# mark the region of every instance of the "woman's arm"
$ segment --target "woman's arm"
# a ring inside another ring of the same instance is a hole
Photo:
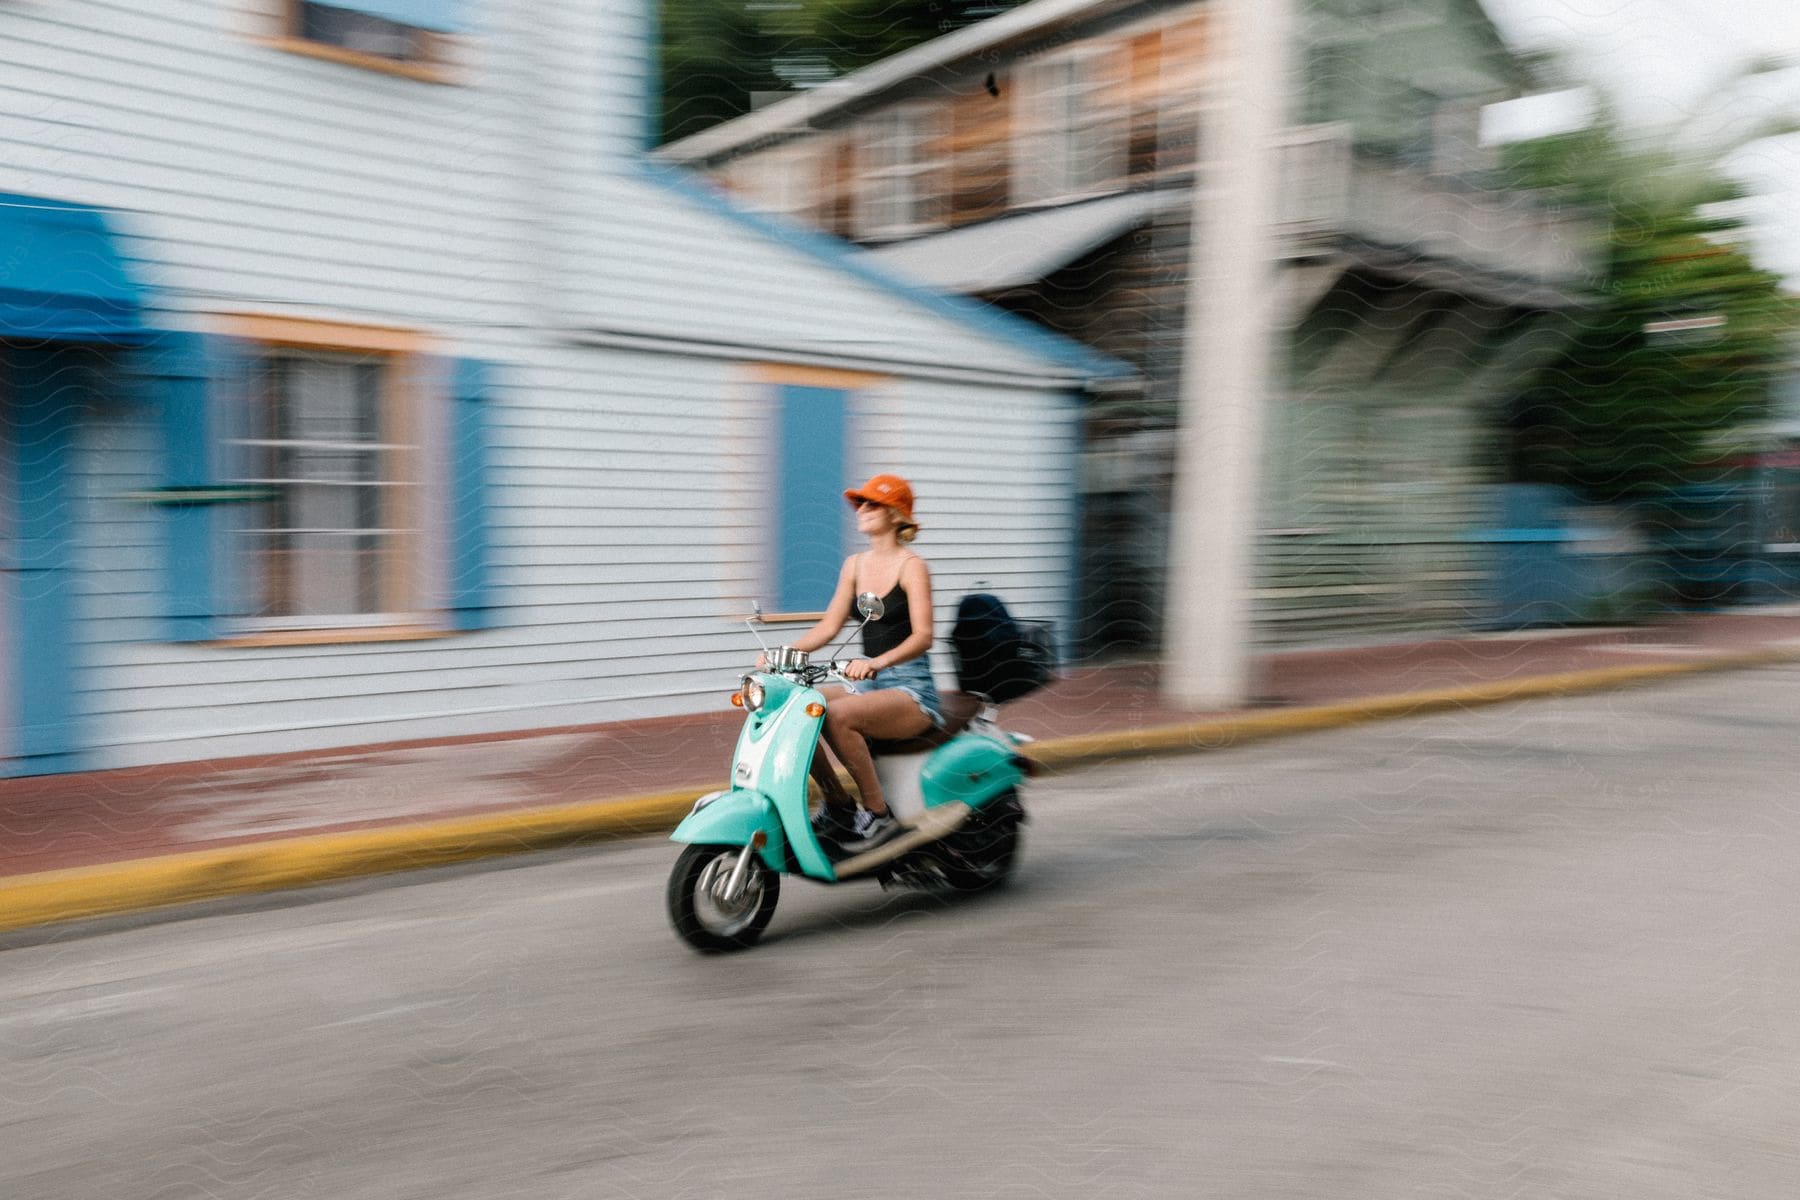
[[[934,641],[932,597],[929,571],[923,559],[914,556],[903,565],[902,580],[911,620],[912,631],[906,640],[892,650],[868,661],[874,670],[883,670],[923,656],[931,649]]]
[[[810,652],[826,645],[836,636],[848,620],[854,592],[854,573],[855,556],[850,556],[843,564],[836,590],[823,617],[818,622],[790,644],[793,649]]]

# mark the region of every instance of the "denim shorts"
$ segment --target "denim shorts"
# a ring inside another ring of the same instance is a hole
[[[936,728],[943,728],[945,721],[941,710],[942,705],[927,657],[920,657],[880,671],[866,684],[866,690],[899,690],[908,694]]]

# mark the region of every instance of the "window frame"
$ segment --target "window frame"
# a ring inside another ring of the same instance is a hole
[[[1115,90],[1119,72],[1105,69],[1129,45],[1087,44],[1025,58],[1014,64],[1014,99],[1009,208],[1043,207],[1123,191],[1128,187],[1129,105]],[[1099,153],[1084,143],[1087,137],[1097,140]],[[1067,73],[1061,81],[1051,77]]]
[[[269,450],[272,439],[265,435],[269,402],[267,365],[271,360],[321,358],[380,362],[375,416],[380,432],[367,448],[380,457],[378,487],[391,494],[398,511],[381,519],[393,543],[381,556],[377,584],[382,602],[371,612],[312,615],[241,615],[230,619],[228,641],[264,641],[282,645],[305,641],[371,640],[375,636],[419,637],[442,631],[443,622],[425,594],[423,554],[428,540],[423,507],[431,484],[422,475],[430,466],[420,434],[421,411],[419,378],[427,344],[415,331],[285,318],[239,318],[231,322],[234,334],[250,347],[256,362],[253,428],[224,434],[227,453],[235,460]],[[269,526],[246,516],[227,551],[236,576],[259,601],[266,595],[267,568],[252,544]],[[246,461],[231,471],[232,481],[258,487],[261,468]]]
[[[855,224],[858,237],[869,240],[901,238],[939,229],[944,225],[945,189],[942,182],[950,164],[943,148],[945,108],[927,99],[897,102],[868,116],[859,132]]]
[[[435,84],[458,83],[452,51],[456,40],[449,35],[409,26],[395,25],[398,29],[407,30],[419,57],[403,59],[350,48],[309,36],[305,32],[306,9],[317,6],[313,0],[280,0],[277,33],[263,40],[274,48],[285,52],[379,73]]]

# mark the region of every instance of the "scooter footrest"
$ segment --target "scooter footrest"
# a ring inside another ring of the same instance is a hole
[[[833,864],[838,878],[847,878],[893,860],[921,846],[939,840],[962,825],[969,817],[971,810],[961,803],[953,802],[932,808],[902,835],[873,849]]]

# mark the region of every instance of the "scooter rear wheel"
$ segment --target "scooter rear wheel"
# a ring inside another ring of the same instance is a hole
[[[746,949],[756,943],[770,922],[779,897],[780,876],[754,857],[741,896],[734,901],[726,897],[728,882],[742,846],[701,844],[686,846],[672,870],[666,893],[667,909],[676,933],[692,947],[708,954]]]

